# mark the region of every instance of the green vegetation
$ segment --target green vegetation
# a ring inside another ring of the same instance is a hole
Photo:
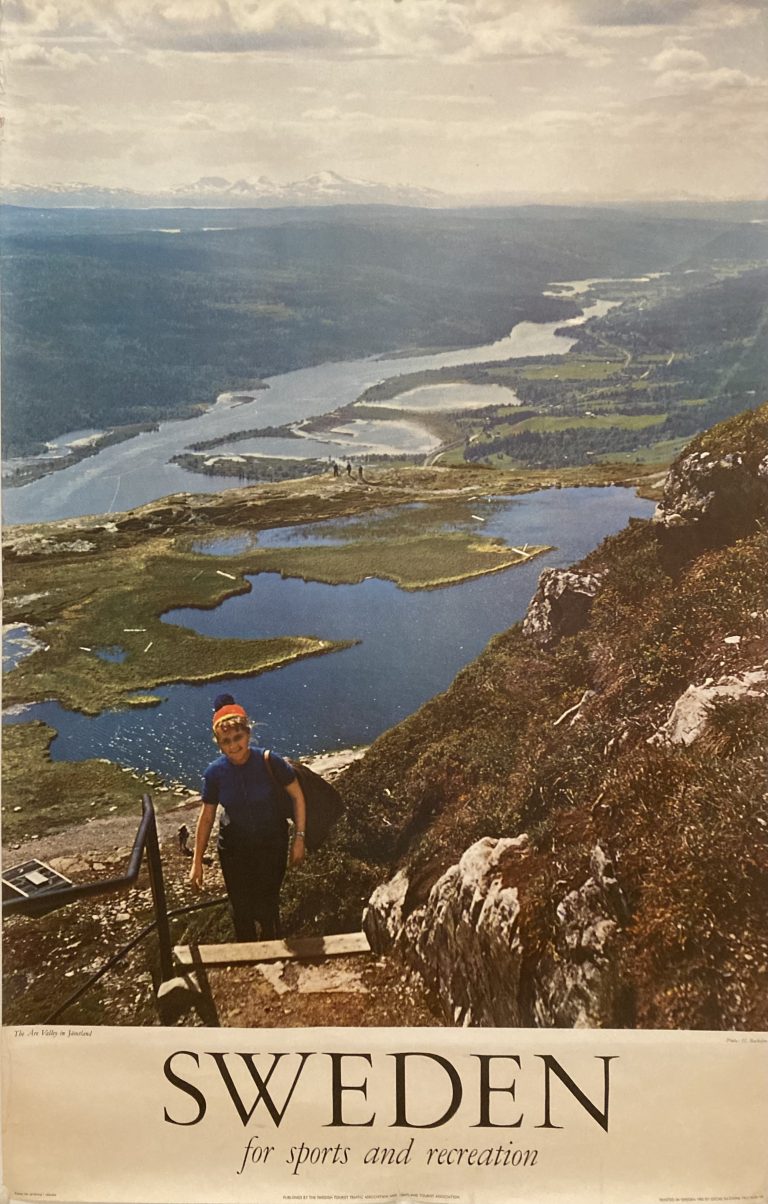
[[[284,576],[335,584],[359,582],[370,576],[391,580],[406,590],[436,588],[505,569],[524,562],[548,549],[544,546],[528,547],[523,554],[506,546],[503,542],[478,535],[468,536],[462,533],[447,534],[443,533],[365,542],[350,542],[340,547],[270,549],[249,558],[259,571],[279,571]]]
[[[44,646],[23,660],[6,678],[5,695],[7,703],[35,701],[54,697],[70,708],[92,713],[123,704],[127,695],[165,683],[207,681],[262,672],[301,657],[326,652],[343,645],[307,637],[288,637],[256,641],[211,639],[159,621],[163,612],[179,605],[211,607],[249,586],[239,575],[235,587],[227,587],[211,558],[180,554],[169,547],[170,540],[146,539],[127,556],[123,548],[50,556],[20,564],[8,576],[20,596],[48,592],[46,620],[33,629]],[[97,648],[119,646],[127,655],[119,664],[99,658]]]
[[[426,370],[387,379],[367,390],[355,405],[335,412],[333,422],[365,414],[393,419],[409,413],[397,408],[397,397],[417,387],[443,383],[498,384],[514,390],[525,408],[495,405],[484,409],[435,414],[420,412],[418,418],[443,440],[440,464],[481,463],[494,468],[518,466],[562,468],[597,461],[667,463],[686,439],[760,401],[768,362],[768,271],[745,263],[721,265],[716,270],[671,272],[659,279],[601,283],[600,296],[613,294],[620,305],[601,318],[592,318],[580,329],[563,331],[580,337],[574,349],[565,355]],[[365,403],[384,400],[390,405],[376,410]]]
[[[512,365],[500,379],[509,379],[527,406],[535,406],[543,419],[562,419],[562,427],[583,432],[567,446],[561,439],[545,438],[511,444],[505,437],[510,433],[487,421],[472,444],[471,456],[501,455],[523,463],[555,465],[585,461],[587,456],[621,455],[637,451],[641,460],[646,458],[647,441],[639,435],[633,439],[626,435],[633,419],[639,433],[643,417],[661,423],[653,443],[685,438],[760,401],[759,389],[734,388],[738,364],[749,357],[760,336],[755,327],[768,300],[766,273],[748,273],[697,289],[675,279],[654,286],[650,294],[587,323],[579,343],[565,359],[565,365],[549,365],[549,380],[533,381],[527,368],[524,379],[518,379]],[[572,370],[585,353],[603,349],[624,354],[620,365],[611,359],[609,382],[575,385]],[[713,296],[743,332],[738,346],[726,337],[733,326],[724,323],[722,334],[705,345],[693,344],[693,339],[711,334],[710,318]],[[688,324],[682,323],[679,347],[669,351],[676,329],[675,312],[686,310]],[[522,435],[528,427],[541,435],[554,428],[550,421],[518,427]],[[636,322],[649,324],[644,341],[640,345],[634,332]],[[586,417],[595,431],[606,428],[590,439]],[[661,328],[666,336],[653,343]]]
[[[575,418],[559,417],[540,417],[524,419],[516,425],[514,434],[530,431],[544,432],[583,429],[584,430],[605,430],[611,428],[618,428],[634,431],[644,430],[665,421],[666,415],[639,415],[613,414],[607,415]]]
[[[604,457],[596,455],[593,462],[599,462],[604,461],[615,465],[632,464],[639,466],[653,465],[662,466],[668,465],[683,449],[689,442],[688,438],[683,437],[675,439],[665,440],[641,446],[629,452],[612,452]]]
[[[293,898],[293,922],[341,932],[358,922],[361,901],[379,881],[405,866],[410,883],[406,908],[417,907],[439,876],[478,838],[529,833],[533,847],[518,885],[522,906],[521,936],[528,966],[556,955],[557,921],[553,904],[588,879],[591,849],[598,843],[614,864],[629,916],[616,935],[616,975],[625,985],[620,1023],[629,1027],[764,1029],[768,1018],[764,978],[768,955],[768,906],[764,752],[768,731],[766,698],[747,698],[718,705],[706,733],[691,746],[647,743],[690,683],[740,672],[762,662],[765,652],[765,615],[768,608],[768,536],[749,509],[731,516],[740,538],[726,545],[713,530],[710,543],[638,520],[594,550],[578,568],[605,575],[586,630],[545,650],[522,636],[519,626],[497,637],[444,693],[376,741],[364,759],[350,767],[343,781],[348,813],[332,843],[312,861],[315,878],[333,883],[332,896],[309,884]],[[685,451],[739,452],[753,473],[768,449],[768,405],[703,434]],[[555,724],[587,692],[581,723]]]
[[[242,482],[283,481],[313,476],[328,470],[327,464],[316,459],[299,459],[275,457],[263,457],[256,454],[239,454],[205,455],[187,452],[173,456],[171,462],[187,470],[209,475],[233,477]],[[228,436],[214,442],[231,442]]]
[[[3,840],[6,847],[18,840],[42,835],[114,814],[140,814],[139,802],[143,793],[155,794],[162,781],[156,774],[125,773],[118,764],[97,760],[71,762],[51,760],[49,750],[56,733],[51,727],[37,722],[3,726]]]
[[[87,211],[56,214],[43,230],[23,211],[4,211],[4,443],[6,455],[39,446],[40,441],[81,426],[106,428],[185,415],[211,402],[220,391],[252,387],[268,375],[324,361],[419,347],[443,348],[484,343],[503,337],[518,320],[565,320],[578,312],[573,299],[541,295],[558,277],[622,276],[655,269],[668,270],[695,255],[704,265],[721,238],[740,228],[727,221],[677,221],[614,211],[538,208],[474,212],[352,208],[347,210],[254,212],[232,219],[233,230],[204,231],[219,215],[164,211],[163,222],[172,221],[183,231],[172,239],[152,230],[153,214],[108,217]],[[754,258],[765,241],[764,230],[752,228],[750,248]]]
[[[572,356],[568,357],[559,357],[556,362],[539,365],[530,364],[521,371],[521,379],[529,381],[548,380],[577,381],[603,381],[617,374],[620,364],[616,361],[586,358],[582,356]],[[496,377],[499,383],[506,383],[503,369],[490,369],[489,377]]]

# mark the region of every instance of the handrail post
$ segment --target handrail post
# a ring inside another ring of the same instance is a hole
[[[161,985],[175,978],[174,971],[171,936],[168,917],[167,904],[155,813],[150,797],[144,794],[142,802],[145,811],[150,808],[152,814],[148,824],[146,846],[147,862],[154,907],[159,949]]]
[[[175,973],[171,936],[156,819],[153,803],[149,795],[143,795],[142,802],[144,814],[150,813],[145,846],[159,947],[160,979],[156,994],[161,1019],[174,1019],[179,1001],[189,995],[191,987],[187,979]]]

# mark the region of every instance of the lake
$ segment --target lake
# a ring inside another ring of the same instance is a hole
[[[149,709],[108,712],[91,718],[65,710],[55,702],[36,705],[6,721],[44,720],[60,732],[50,749],[56,760],[105,757],[139,769],[151,769],[195,787],[214,750],[210,734],[211,700],[221,690],[230,690],[257,721],[256,742],[294,756],[367,743],[448,686],[457,672],[480,653],[491,637],[522,618],[544,566],[565,567],[581,558],[607,535],[624,527],[630,516],[650,517],[654,504],[636,497],[630,489],[612,488],[548,489],[514,498],[488,498],[471,503],[483,534],[502,537],[513,545],[557,543],[557,548],[529,563],[446,588],[409,592],[383,580],[369,579],[357,585],[337,586],[283,579],[274,573],[251,576],[252,592],[229,599],[213,611],[186,609],[169,613],[164,619],[208,635],[256,638],[280,634],[300,634],[359,641],[352,649],[300,661],[252,678],[204,684],[157,687],[163,705]],[[307,539],[323,541],[323,523],[307,527],[259,534],[262,542],[279,546]],[[239,551],[243,544],[234,540],[231,551]]]

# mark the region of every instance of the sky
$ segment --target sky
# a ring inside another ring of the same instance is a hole
[[[430,188],[454,196],[607,199],[702,197],[724,199],[768,196],[768,43],[764,0],[226,0],[5,0],[3,28],[6,124],[2,173],[6,184],[78,183],[151,191],[180,187],[205,176],[255,180],[262,175],[281,184],[329,169],[346,177]]]

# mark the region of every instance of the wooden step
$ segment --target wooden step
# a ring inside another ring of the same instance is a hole
[[[367,938],[363,932],[323,936],[290,938],[285,940],[278,940],[189,946],[185,945],[175,947],[174,952],[177,963],[181,966],[186,967],[250,963],[304,958],[309,959],[359,953],[371,952]]]

